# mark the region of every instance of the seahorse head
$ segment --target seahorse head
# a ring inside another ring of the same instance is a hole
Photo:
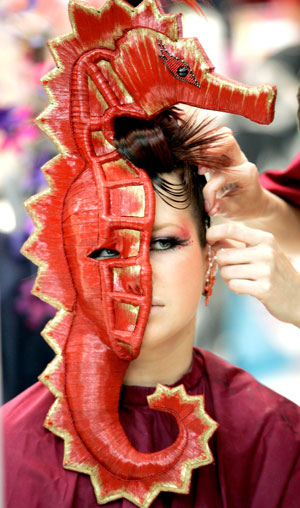
[[[274,113],[275,88],[269,85],[254,87],[231,81],[215,73],[212,64],[198,40],[194,38],[185,39],[181,38],[173,39],[169,36],[148,28],[128,30],[116,43],[118,51],[116,58],[111,62],[112,67],[136,103],[146,112],[147,116],[153,116],[167,107],[180,102],[193,105],[199,108],[216,110],[243,115],[259,123],[271,123]]]

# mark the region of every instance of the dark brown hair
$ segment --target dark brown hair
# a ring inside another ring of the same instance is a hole
[[[209,217],[204,209],[203,188],[206,183],[205,177],[198,174],[198,165],[205,166],[209,168],[219,168],[230,164],[227,156],[214,156],[209,149],[223,137],[217,134],[210,126],[210,120],[205,120],[200,123],[196,121],[195,116],[191,116],[186,120],[181,119],[179,108],[173,107],[167,109],[157,116],[150,120],[146,120],[129,117],[118,117],[115,122],[115,135],[114,142],[115,146],[120,153],[138,167],[146,171],[152,182],[154,189],[167,203],[176,208],[187,208],[190,204],[199,225],[199,236],[201,245],[205,245],[205,238],[206,230],[210,223]],[[166,180],[161,175],[177,171],[180,180],[178,184]]]

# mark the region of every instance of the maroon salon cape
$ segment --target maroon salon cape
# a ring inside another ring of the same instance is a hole
[[[150,508],[181,508],[185,507],[210,508],[300,508],[300,408],[291,402],[260,384],[244,371],[227,363],[209,352],[195,349],[192,368],[177,384],[183,383],[189,395],[205,393],[206,410],[221,425],[209,443],[215,458],[215,464],[194,470],[189,495],[161,493]],[[63,441],[43,428],[43,420],[53,400],[52,396],[42,384],[37,383],[4,406],[5,465],[6,475],[6,508],[97,508],[94,493],[88,476],[63,469]],[[153,388],[137,387],[124,387],[120,403],[120,418],[129,438],[137,449],[146,452],[153,452],[169,445],[176,436],[176,425],[170,415],[150,410],[145,397],[153,392]],[[133,504],[126,500],[117,500],[104,506],[118,508],[134,508]]]
[[[267,171],[260,175],[260,180],[263,187],[275,194],[295,205],[299,207],[300,205],[300,151],[297,156],[293,160],[285,171],[281,171],[273,170]]]

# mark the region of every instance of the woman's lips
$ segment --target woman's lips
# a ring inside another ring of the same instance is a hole
[[[151,313],[159,311],[164,308],[164,304],[162,302],[155,300],[152,302],[151,309]]]
[[[152,305],[152,307],[164,307],[164,305],[161,301],[155,300],[153,300]]]

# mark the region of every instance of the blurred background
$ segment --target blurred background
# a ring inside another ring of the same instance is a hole
[[[55,313],[54,309],[30,294],[36,268],[18,252],[33,228],[31,221],[22,205],[26,198],[46,187],[40,167],[57,153],[55,147],[33,123],[33,119],[49,103],[40,85],[40,78],[54,66],[46,47],[47,39],[70,32],[66,0],[1,0],[0,9],[0,251],[1,318],[3,381],[3,401],[8,400],[33,383],[54,354],[40,336],[43,326]],[[254,2],[235,0],[216,0],[202,6],[206,16],[200,17],[181,4],[177,5],[164,0],[163,5],[167,12],[184,12],[184,37],[197,36],[219,73],[247,84],[271,83],[277,85],[278,93],[275,121],[269,126],[260,126],[242,118],[224,114],[219,115],[219,122],[231,127],[248,159],[255,162],[260,172],[269,169],[284,169],[299,150],[300,140],[296,119],[297,103],[296,94],[299,83],[300,55],[300,0]],[[300,329],[283,323],[270,316],[261,304],[253,298],[235,295],[228,290],[219,277],[208,309],[200,304],[196,343],[249,371],[262,382],[300,404]],[[101,5],[101,0],[90,0],[85,2],[95,6]]]

